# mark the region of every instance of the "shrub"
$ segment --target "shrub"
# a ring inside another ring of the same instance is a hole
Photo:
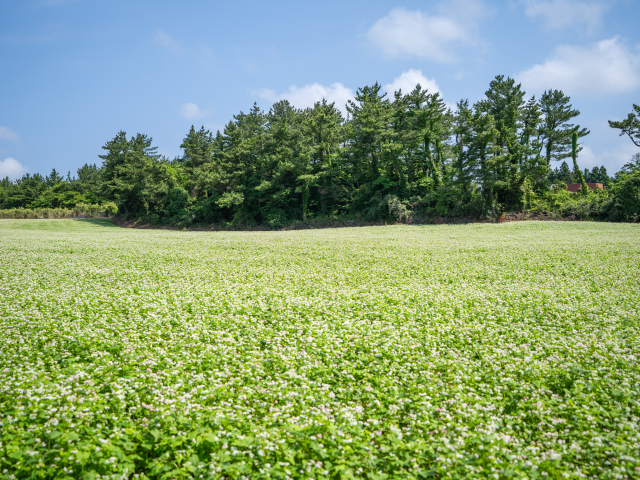
[[[614,199],[614,204],[618,215],[623,219],[629,221],[638,221],[640,218],[640,173],[632,174],[625,180],[620,188],[616,193]]]
[[[186,212],[186,208],[189,203],[189,196],[188,192],[184,189],[176,185],[170,192],[168,198],[168,202],[165,208],[165,215],[169,217],[183,217]]]
[[[118,212],[118,208],[114,202],[109,202],[103,205],[103,207],[105,212],[109,215],[114,215]]]
[[[103,207],[97,204],[83,204],[81,203],[72,208],[20,208],[0,210],[0,219],[52,219],[69,218],[83,216],[87,216],[91,217],[96,215]]]
[[[284,227],[287,223],[287,218],[285,212],[279,209],[271,209],[265,217],[266,223],[270,228],[275,229],[279,229]]]
[[[582,220],[604,218],[608,217],[607,210],[607,205],[611,197],[611,192],[600,190],[590,191],[586,193],[574,194],[556,185],[556,188],[538,197],[532,198],[530,211],[535,214],[550,212],[562,217],[574,218]]]
[[[408,220],[410,218],[411,212],[407,209],[406,205],[402,203],[396,195],[391,195],[391,194],[384,197],[383,202],[390,218],[396,221],[400,221],[400,222]]]

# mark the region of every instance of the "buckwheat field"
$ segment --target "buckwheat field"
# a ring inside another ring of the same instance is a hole
[[[4,220],[0,222],[0,479],[169,479],[200,478],[248,479],[549,478],[640,478],[640,225],[538,222],[453,226],[400,226],[272,232],[199,232],[121,229],[105,221]]]

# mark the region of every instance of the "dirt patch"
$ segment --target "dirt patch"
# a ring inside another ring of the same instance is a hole
[[[528,212],[519,212],[515,213],[503,213],[497,220],[498,223],[517,221],[580,221],[575,214],[567,217],[564,217],[548,212],[537,214],[532,214]]]
[[[280,231],[335,228],[395,225],[411,225],[448,224],[457,225],[475,223],[499,223],[523,221],[581,221],[574,215],[567,217],[561,217],[552,213],[534,214],[526,212],[518,212],[516,213],[505,213],[496,219],[480,219],[468,217],[437,217],[417,219],[413,221],[400,223],[382,222],[373,222],[361,220],[306,221],[308,222],[297,221],[283,228],[273,229],[267,226],[253,225],[237,225],[233,226],[219,225],[204,225],[185,227],[170,225],[155,225],[148,222],[129,220],[119,217],[110,218],[115,225],[125,228],[170,230],[183,231]]]

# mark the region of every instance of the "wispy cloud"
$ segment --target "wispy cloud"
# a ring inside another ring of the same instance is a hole
[[[533,19],[540,19],[548,29],[561,29],[571,26],[582,27],[586,27],[589,32],[600,26],[604,13],[612,7],[612,1],[604,0],[522,0],[526,15]]]
[[[153,38],[156,44],[170,52],[178,55],[183,53],[183,49],[175,39],[170,35],[166,33],[159,29],[158,29],[153,33]]]
[[[27,172],[27,168],[15,159],[11,157],[8,157],[3,160],[0,160],[0,180],[8,177],[12,180],[14,180],[21,177]]]
[[[450,2],[445,2],[436,6],[436,13],[431,13],[419,10],[412,11],[401,8],[394,9],[386,16],[376,21],[366,34],[370,43],[379,49],[384,57],[389,59],[400,57],[416,57],[443,63],[450,63],[456,61],[455,48],[460,45],[473,45],[480,41],[478,34],[478,23],[491,10],[478,0],[458,0]]]
[[[4,127],[0,126],[0,139],[8,140],[13,141],[18,141],[19,139],[19,135],[15,132],[6,127]]]
[[[354,98],[354,91],[339,82],[326,86],[316,82],[300,87],[293,85],[285,92],[278,93],[274,90],[265,88],[253,91],[252,93],[257,96],[273,103],[285,99],[297,108],[302,109],[313,107],[314,104],[324,99],[331,103],[335,102],[336,108],[346,113],[345,106],[348,100]]]
[[[584,146],[578,157],[578,163],[580,168],[591,168],[598,166],[606,165],[610,174],[621,169],[624,165],[630,161],[632,157],[639,150],[630,141],[625,142],[623,141],[618,149],[599,149],[595,152],[590,146]]]
[[[549,58],[541,64],[537,64],[526,70],[519,73],[516,77],[526,89],[538,92],[551,88],[561,89],[568,94],[584,95],[597,98],[606,96],[632,92],[640,87],[640,46],[633,49],[624,44],[617,36],[586,46],[561,45],[557,47]]]
[[[180,106],[180,115],[184,118],[191,120],[201,119],[209,115],[211,112],[210,110],[202,111],[198,105],[194,103],[189,102],[184,104]]]

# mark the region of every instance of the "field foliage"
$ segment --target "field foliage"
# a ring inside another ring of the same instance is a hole
[[[217,233],[121,229],[104,220],[0,221],[0,478],[171,479],[194,478],[336,479],[347,478],[640,478],[640,369],[640,229],[638,225],[540,222],[454,226],[400,226],[273,232],[231,232]]]

